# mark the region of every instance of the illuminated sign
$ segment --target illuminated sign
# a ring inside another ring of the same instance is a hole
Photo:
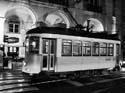
[[[10,43],[18,43],[19,42],[19,38],[15,37],[8,37],[7,42]]]

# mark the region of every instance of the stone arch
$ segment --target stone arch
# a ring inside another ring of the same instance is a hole
[[[5,16],[5,17],[7,21],[9,17],[14,15],[18,16],[20,20],[22,23],[22,28],[28,30],[26,29],[30,29],[34,27],[35,27],[36,21],[37,20],[35,12],[31,9],[27,7],[23,6],[15,6],[10,8],[6,11]]]
[[[36,27],[37,15],[35,12],[36,11],[31,10],[33,9],[27,6],[23,5],[16,4],[18,5],[12,6],[10,6],[4,10],[4,14],[3,15],[5,19],[4,26],[4,34],[7,35],[9,36],[7,37],[14,37],[19,38],[19,42],[15,43],[9,44],[4,48],[6,48],[6,52],[8,51],[7,48],[7,47],[14,46],[19,47],[19,56],[23,56],[24,58],[25,51],[25,47],[23,47],[23,44],[25,40],[25,35],[27,30],[28,32],[28,30],[33,28]],[[14,18],[14,16],[18,18],[20,23],[19,26],[19,32],[21,33],[11,33],[13,34],[9,33],[5,33],[8,31],[10,31],[9,29],[10,25],[8,23],[9,19]]]
[[[7,25],[8,25],[9,32],[14,33],[19,33],[20,25],[20,20],[18,16],[14,15],[13,15],[9,17],[7,21]]]
[[[54,12],[46,14],[45,17],[44,22],[45,20],[45,23],[49,26],[55,26],[57,24],[63,24],[64,27],[64,24],[66,28],[69,28],[70,27],[70,23],[68,18],[65,13],[59,10],[59,11]]]
[[[104,30],[103,24],[98,19],[95,18],[90,18],[88,19],[83,23],[83,26],[87,27],[88,26],[90,31],[92,31],[92,32],[103,32]],[[88,23],[89,22],[89,23]],[[89,25],[89,26],[88,25]],[[86,30],[86,29],[85,29]]]

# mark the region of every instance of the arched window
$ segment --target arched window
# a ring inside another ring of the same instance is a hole
[[[15,16],[11,16],[10,18],[9,16],[8,23],[8,32],[11,33],[19,33],[20,24],[19,17]]]
[[[45,15],[45,23],[48,25],[46,26],[57,27],[69,28],[70,26],[69,20],[68,20],[67,16],[60,11],[56,11],[58,12],[55,12]]]
[[[104,30],[103,24],[101,23],[102,22],[97,19],[93,18],[90,18],[88,19],[84,22],[83,26],[86,27],[84,30],[89,31],[94,33],[95,32],[103,32]]]

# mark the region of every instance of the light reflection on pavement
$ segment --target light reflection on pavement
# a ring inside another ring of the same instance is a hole
[[[6,71],[0,71],[0,93],[9,93],[20,92],[31,91],[40,90],[37,88],[32,86],[30,82],[30,78],[26,75],[25,75],[20,71],[4,70]]]
[[[40,89],[33,87],[29,87],[31,88],[19,88],[8,90],[0,91],[0,93],[14,93],[17,92],[15,93],[21,92],[32,91],[36,91]]]
[[[20,79],[15,80],[17,79],[12,79],[10,80],[0,80],[0,85],[2,85],[14,83],[19,83],[28,82],[30,80]]]

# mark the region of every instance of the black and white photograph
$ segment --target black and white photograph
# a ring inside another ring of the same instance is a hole
[[[0,93],[125,93],[125,45],[124,40],[125,32],[125,0],[0,0]]]

